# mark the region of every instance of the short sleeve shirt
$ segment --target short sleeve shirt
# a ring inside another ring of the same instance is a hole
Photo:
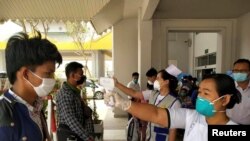
[[[242,100],[241,103],[237,104],[235,104],[235,106],[231,109],[229,109],[227,110],[227,114],[231,119],[237,123],[245,125],[250,125],[250,82],[249,82],[248,86],[244,91],[241,87],[240,88],[236,82],[236,85],[237,89],[238,89],[242,96]]]
[[[190,109],[180,108],[176,109],[170,108],[168,110],[170,118],[169,124],[170,128],[180,128],[185,129],[184,140],[182,141],[207,141],[208,139],[207,134],[208,136],[208,125],[205,119],[205,117],[194,110]],[[236,125],[236,123],[230,120],[227,124],[228,125]]]

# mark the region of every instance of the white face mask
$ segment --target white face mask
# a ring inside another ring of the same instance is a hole
[[[158,90],[159,92],[160,88],[160,84],[159,81],[155,80],[157,81],[154,81],[154,90]]]
[[[149,80],[147,81],[149,85],[153,85],[153,83]]]
[[[32,71],[31,73],[33,74],[38,78],[42,80],[42,83],[38,86],[36,87],[32,84],[26,79],[27,83],[28,81],[31,86],[32,86],[39,97],[47,96],[52,90],[54,87],[56,81],[54,80],[56,79],[48,78],[42,78],[34,73]]]

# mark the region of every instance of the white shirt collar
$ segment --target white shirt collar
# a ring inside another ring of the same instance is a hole
[[[31,111],[35,110],[34,109],[34,107],[24,100],[19,96],[14,93],[11,89],[9,89],[9,93],[17,100],[17,102],[24,104],[26,107],[27,105],[27,108]]]
[[[236,81],[235,80],[235,85],[237,88],[240,87]],[[249,80],[247,88],[250,88],[250,80]]]

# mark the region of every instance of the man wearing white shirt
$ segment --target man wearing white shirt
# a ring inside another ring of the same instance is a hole
[[[140,91],[141,89],[139,82],[138,84],[139,77],[139,73],[138,72],[134,72],[133,74],[132,72],[132,81],[130,81],[127,85],[128,88],[131,88],[135,90],[136,91]]]
[[[250,74],[250,61],[246,59],[238,59],[234,64],[232,72],[233,72],[232,77],[233,77],[235,81],[236,87],[241,94],[242,98],[242,99],[241,103],[235,105],[234,108],[230,109],[227,110],[227,113],[230,118],[237,123],[245,125],[250,125],[250,84],[249,78]]]
[[[138,84],[139,77],[139,73],[137,72],[133,72],[132,75],[132,81],[130,81],[127,85],[127,87],[132,89],[136,91],[141,91],[141,88],[139,82]],[[137,100],[136,99],[129,96],[127,97],[133,101]],[[128,114],[128,120],[133,116],[130,114]]]

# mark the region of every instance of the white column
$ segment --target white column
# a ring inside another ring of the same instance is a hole
[[[92,77],[98,78],[102,76],[104,76],[104,66],[105,68],[104,63],[105,59],[104,61],[104,55],[102,51],[100,51],[96,50],[98,51],[93,51],[92,54],[92,69],[94,73]]]
[[[146,74],[147,70],[151,68],[153,66],[151,63],[151,58],[152,45],[151,47],[152,41],[152,20],[149,20],[145,21],[141,20],[141,9],[139,9],[138,16],[139,16],[138,21],[138,71],[140,75],[140,82],[142,90],[146,89],[146,85],[147,81]]]
[[[5,52],[6,51],[2,50],[0,52],[0,72],[6,72],[6,67],[5,56]]]

